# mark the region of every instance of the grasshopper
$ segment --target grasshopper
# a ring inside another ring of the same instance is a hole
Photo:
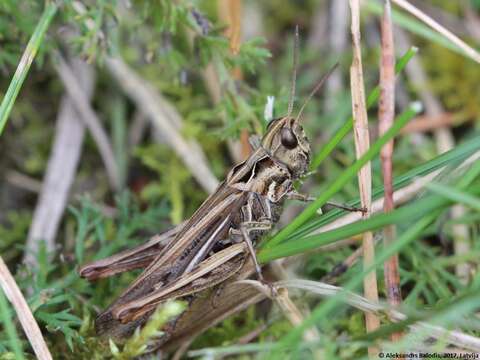
[[[259,237],[268,232],[279,219],[285,199],[310,200],[308,196],[298,193],[293,186],[294,181],[304,176],[309,168],[311,154],[310,145],[301,125],[302,113],[307,103],[319,89],[335,67],[330,70],[314,88],[296,116],[292,116],[295,89],[297,46],[295,46],[291,94],[289,101],[287,115],[270,121],[262,139],[251,137],[252,153],[246,160],[232,168],[227,177],[188,220],[169,231],[153,238],[145,244],[133,249],[125,251],[105,259],[87,264],[80,268],[79,275],[89,280],[108,277],[121,272],[144,267],[142,274],[96,319],[96,329],[99,334],[106,334],[113,337],[126,337],[145,322],[158,305],[170,299],[181,298],[192,300],[201,292],[226,282],[241,270],[250,257],[259,279],[264,281],[255,253],[254,246]]]

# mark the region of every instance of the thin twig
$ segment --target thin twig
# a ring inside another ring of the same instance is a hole
[[[395,60],[393,35],[390,0],[385,0],[382,20],[381,23],[381,53],[380,76],[380,97],[378,114],[379,118],[379,136],[382,136],[393,124],[395,113]],[[390,212],[394,210],[393,194],[393,163],[392,161],[393,155],[394,142],[392,138],[381,150],[380,155],[384,187],[384,200],[383,209],[385,213]],[[388,301],[392,306],[397,306],[402,302],[401,294],[399,270],[398,255],[396,254],[384,262],[384,272],[386,292]],[[396,228],[394,224],[384,226],[384,244],[385,248],[390,247],[396,236]],[[399,341],[401,337],[401,333],[393,333],[391,339],[395,342]]]
[[[52,357],[46,344],[39,327],[33,316],[33,315],[26,301],[8,268],[0,255],[0,285],[9,300],[13,306],[24,331],[38,359],[43,360],[51,360]]]
[[[478,63],[480,63],[480,53],[475,50],[454,34],[444,27],[437,22],[429,16],[405,0],[391,0],[396,4],[422,21],[436,31],[445,37],[461,49],[467,55],[472,59]]]
[[[350,71],[352,99],[354,139],[357,159],[361,157],[369,148],[369,140],[368,121],[365,97],[361,54],[360,31],[360,7],[359,0],[350,0],[351,16],[351,25],[353,52],[353,59]],[[358,179],[361,203],[361,206],[366,209],[362,216],[364,219],[369,217],[371,212],[371,166],[369,161],[358,173]],[[373,237],[372,231],[363,233],[363,245],[364,267],[368,268],[374,263],[375,253]],[[364,288],[365,296],[372,301],[378,301],[378,294],[376,274],[373,270],[364,277]],[[375,314],[365,313],[367,332],[375,331],[380,325],[379,319]],[[372,358],[378,354],[379,349],[374,347],[369,347],[369,354]]]
[[[88,98],[83,90],[79,85],[77,80],[72,70],[60,54],[57,57],[58,64],[56,67],[57,72],[65,86],[65,89],[69,95],[81,119],[85,124],[90,132],[98,148],[101,157],[104,163],[110,186],[115,190],[120,190],[120,185],[119,172],[118,168],[110,141],[105,131],[102,126],[99,118],[91,106]]]
[[[207,164],[205,156],[196,142],[192,141],[187,142],[181,135],[177,128],[181,117],[173,106],[164,98],[148,83],[138,75],[126,64],[119,58],[106,58],[107,68],[125,92],[148,117],[152,121],[153,125],[161,131],[170,147],[176,152],[190,170],[192,174],[201,186],[209,193],[213,192],[218,185],[218,181],[213,174]]]
[[[36,257],[39,241],[44,240],[48,253],[55,250],[55,240],[61,220],[65,210],[76,173],[81,154],[85,131],[85,125],[75,107],[71,96],[67,95],[63,96],[57,117],[57,122],[54,141],[42,184],[40,194],[34,212],[27,239],[24,258],[30,266],[36,266]],[[92,95],[94,84],[94,74],[93,69],[80,59],[73,59],[71,62],[76,86],[81,88],[88,100]]]

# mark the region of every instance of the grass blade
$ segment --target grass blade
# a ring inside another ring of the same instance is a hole
[[[382,265],[385,260],[398,252],[417,238],[430,224],[436,220],[441,210],[439,209],[429,212],[411,226],[388,247],[383,249],[376,257],[375,262],[372,266],[353,276],[351,280],[345,285],[344,290],[351,291],[361,284],[365,275]],[[304,331],[318,322],[334,310],[343,302],[347,293],[344,291],[324,302],[312,312],[312,315],[302,324],[296,328],[291,330],[283,339],[276,344],[274,351],[271,352],[269,359],[274,359],[279,358],[279,351],[285,348],[294,349]],[[465,190],[480,174],[480,162],[476,162],[458,182],[457,189]]]
[[[260,252],[258,258],[260,262],[264,263],[279,258],[299,254],[316,248],[325,245],[368,231],[374,231],[390,224],[405,223],[435,210],[435,209],[442,208],[448,205],[449,200],[436,195],[417,200],[415,204],[402,207],[388,213],[381,213],[373,216],[367,220],[357,222],[344,226],[340,228],[324,232],[323,233],[289,241],[275,246],[271,248],[267,248]]]
[[[362,167],[376,155],[377,155],[384,144],[394,137],[407,122],[417,114],[419,110],[417,106],[411,106],[395,120],[394,125],[381,137],[374,143],[364,155],[351,166],[342,173],[340,177],[331,184],[321,195],[287,226],[265,244],[264,249],[270,248],[287,238],[290,234],[316,214],[317,210],[323,205],[349,181],[351,180]],[[264,253],[261,250],[260,254]]]
[[[10,316],[10,313],[7,301],[3,291],[0,290],[0,319],[2,320],[3,326],[8,337],[10,341],[11,347],[16,359],[21,359],[19,360],[25,359],[22,348],[21,342],[19,338],[14,324]]]
[[[384,261],[417,238],[428,225],[436,219],[437,211],[422,219],[417,222],[393,242],[391,247],[385,249],[377,255],[375,262],[371,267],[367,268],[356,275],[348,282],[344,289],[351,291],[362,283],[364,275],[382,265]],[[311,316],[301,325],[293,329],[277,343],[277,345],[268,358],[273,359],[281,358],[278,352],[285,348],[294,349],[304,331],[320,321],[320,319],[324,318],[339,305],[345,303],[344,298],[348,294],[344,291],[330,298],[324,302],[313,311]]]
[[[395,177],[393,187],[395,191],[409,185],[419,177],[425,176],[443,167],[450,167],[455,166],[460,163],[480,149],[480,137],[475,137],[459,145],[455,148],[432,159],[399,176]],[[313,219],[290,235],[286,240],[295,237],[302,237],[310,233],[320,227],[336,220],[345,213],[341,210],[333,210],[321,216]],[[383,186],[373,189],[373,199],[378,199],[384,192]],[[349,206],[359,206],[360,203],[358,199],[348,203]]]
[[[438,183],[430,183],[425,186],[429,189],[443,197],[455,202],[464,204],[480,212],[480,199],[477,198],[463,191],[458,190]]]
[[[15,101],[33,61],[43,40],[45,34],[58,8],[55,2],[48,2],[38,23],[30,39],[18,65],[15,73],[12,79],[0,106],[0,135],[1,135],[6,124]]]

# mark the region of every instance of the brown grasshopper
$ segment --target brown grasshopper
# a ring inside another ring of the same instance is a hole
[[[293,70],[292,88],[287,115],[270,121],[263,139],[251,141],[253,152],[246,160],[232,168],[227,177],[188,220],[169,231],[153,238],[145,244],[99,261],[84,265],[79,271],[80,275],[90,280],[111,276],[118,273],[138,268],[145,268],[143,272],[96,320],[97,333],[117,337],[123,337],[132,333],[136,327],[144,323],[159,304],[171,299],[180,298],[193,299],[194,295],[223,283],[240,271],[249,255],[261,282],[263,277],[255,255],[254,244],[261,235],[269,231],[279,218],[285,199],[309,200],[310,198],[297,192],[293,186],[294,181],[307,174],[310,162],[310,146],[300,123],[302,113],[307,103],[320,88],[334,67],[325,75],[313,90],[296,117],[292,116],[296,71],[296,63]]]

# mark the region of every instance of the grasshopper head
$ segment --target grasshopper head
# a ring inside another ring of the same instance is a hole
[[[292,83],[292,93],[289,104],[288,112],[286,116],[272,120],[268,125],[267,131],[262,140],[262,147],[268,151],[278,160],[285,164],[289,169],[294,179],[297,179],[307,172],[310,164],[310,159],[311,151],[309,142],[300,123],[302,118],[303,111],[305,107],[315,94],[321,87],[337,65],[335,65],[321,79],[314,88],[300,109],[296,117],[291,116],[293,105],[293,99],[295,79],[295,71]]]
[[[322,86],[328,77],[334,70],[337,64],[332,67],[321,79],[314,88],[301,107],[296,117],[292,116],[295,92],[297,60],[298,56],[298,25],[295,30],[294,55],[294,62],[290,97],[288,107],[287,115],[281,118],[274,119],[268,124],[267,131],[262,140],[262,147],[268,151],[273,157],[286,165],[289,169],[292,175],[293,179],[297,179],[307,172],[310,164],[310,145],[308,140],[300,123],[302,118],[303,111],[308,103]]]
[[[300,177],[308,171],[310,160],[310,145],[303,129],[298,120],[291,117],[287,116],[285,117],[272,120],[269,124],[265,135],[262,140],[262,146],[268,151],[278,160],[286,165],[295,179]]]

